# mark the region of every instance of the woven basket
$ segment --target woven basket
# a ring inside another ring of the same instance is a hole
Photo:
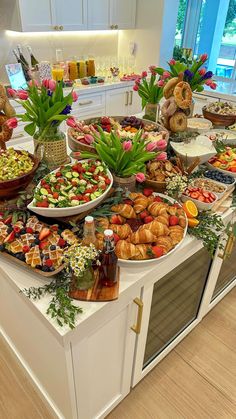
[[[164,192],[166,189],[166,182],[159,182],[151,180],[146,180],[144,184],[145,187],[151,188],[156,192]]]
[[[135,176],[127,177],[119,177],[113,174],[113,187],[117,188],[119,187],[123,189],[127,188],[130,192],[135,191],[135,187],[136,181]]]
[[[68,156],[67,153],[66,140],[64,139],[53,141],[39,141],[36,139],[34,139],[34,155],[45,162],[50,168],[55,168],[70,161]]]
[[[86,152],[96,153],[96,149],[90,145],[84,144],[74,138],[72,134],[72,129],[70,128],[68,128],[67,132],[68,144],[71,150],[75,152],[79,151]]]

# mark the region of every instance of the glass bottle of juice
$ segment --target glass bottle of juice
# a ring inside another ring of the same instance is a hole
[[[94,219],[92,216],[89,216],[85,217],[83,236],[82,245],[87,246],[88,246],[91,244],[93,244],[96,248],[97,246],[97,241],[95,233],[95,226]]]
[[[78,78],[78,74],[77,63],[76,61],[69,61],[68,65],[69,69],[69,78],[70,80],[74,80]]]
[[[93,57],[89,57],[87,63],[87,70],[88,76],[95,76],[95,61]]]
[[[87,68],[86,63],[84,59],[80,59],[79,62],[79,78],[81,78],[81,79],[85,77],[87,77]]]
[[[101,256],[100,260],[101,264],[99,268],[99,278],[103,286],[110,287],[114,286],[114,285],[117,281],[117,257],[115,253],[115,247],[113,231],[109,229],[104,231],[104,247]]]

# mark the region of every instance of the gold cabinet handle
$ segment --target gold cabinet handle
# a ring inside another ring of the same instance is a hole
[[[59,27],[59,30],[63,30],[63,26],[61,24]]]
[[[114,25],[111,25],[110,28],[113,29],[114,29]]]
[[[59,28],[56,24],[56,26],[54,26],[54,30],[59,30]]]
[[[129,96],[129,92],[128,91],[124,92],[126,93],[126,99],[125,106],[128,106]]]
[[[129,94],[130,94],[130,98],[129,105],[132,105],[133,97],[133,91],[130,91]]]
[[[142,320],[143,308],[143,304],[142,300],[140,300],[137,296],[133,301],[138,307],[138,312],[137,321],[136,325],[132,326],[131,328],[136,334],[140,334]]]
[[[82,106],[91,104],[94,102],[91,100],[87,100],[89,101],[79,102],[78,101],[78,105]]]
[[[116,29],[118,29],[118,25],[117,24],[113,27]]]

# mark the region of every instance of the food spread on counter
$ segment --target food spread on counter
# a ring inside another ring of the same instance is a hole
[[[25,174],[31,171],[34,166],[34,162],[27,151],[19,150],[15,150],[12,147],[8,149],[0,151],[0,181],[12,180]]]

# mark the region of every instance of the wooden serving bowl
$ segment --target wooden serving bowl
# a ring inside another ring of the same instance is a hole
[[[39,159],[33,155],[29,153],[29,155],[33,161],[34,165],[31,171],[27,172],[27,173],[16,178],[11,180],[1,181],[0,182],[0,198],[9,198],[15,196],[20,190],[24,190],[29,184],[32,180],[37,169],[39,164]]]
[[[67,132],[68,144],[71,150],[74,152],[82,151],[83,152],[89,152],[96,153],[96,152],[95,148],[90,145],[87,145],[82,143],[78,140],[75,139],[72,134],[73,128],[68,128]]]
[[[161,192],[161,193],[165,191],[166,189],[166,183],[165,181],[161,182],[159,182],[151,180],[146,179],[144,186],[148,188],[150,188],[154,190],[156,192]]]
[[[216,126],[225,126],[227,127],[234,124],[236,121],[236,115],[223,115],[215,113],[210,112],[206,110],[206,107],[203,107],[202,110],[204,118],[208,119],[209,120]]]

